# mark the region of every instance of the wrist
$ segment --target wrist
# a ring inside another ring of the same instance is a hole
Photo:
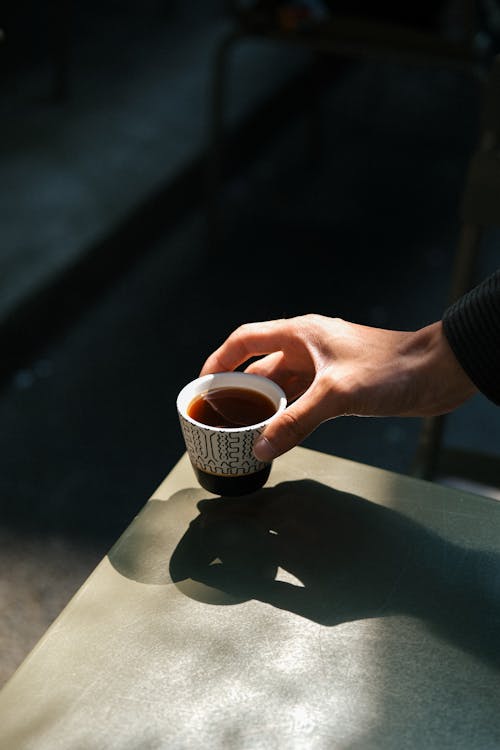
[[[457,359],[444,333],[442,321],[438,321],[417,331],[412,335],[410,349],[410,357],[416,375],[418,390],[420,396],[418,413],[422,416],[432,416],[449,412],[456,408],[477,392],[477,389]]]

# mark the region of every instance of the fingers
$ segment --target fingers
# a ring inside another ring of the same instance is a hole
[[[281,351],[266,355],[254,361],[245,368],[246,373],[262,376],[270,379],[279,385],[286,391],[285,385],[287,377],[287,372],[283,362],[284,356]]]
[[[297,399],[281,414],[271,422],[255,444],[254,451],[257,458],[264,461],[270,461],[301,442],[324,420],[338,415],[335,410],[329,412],[325,407],[325,387],[314,381],[316,365],[307,343],[312,334],[301,318],[279,320],[246,324],[233,331],[219,348],[208,357],[201,370],[200,375],[233,370],[253,357],[261,358],[248,365],[247,371],[265,376],[282,386],[289,400]]]
[[[300,443],[324,421],[339,415],[333,408],[326,409],[323,397],[323,389],[314,383],[306,392],[270,423],[254,445],[254,452],[257,459],[268,462],[276,458]]]
[[[252,357],[265,355],[282,349],[284,338],[289,339],[288,325],[286,320],[279,320],[246,324],[241,326],[231,333],[222,345],[209,356],[201,369],[200,376],[216,372],[231,371]]]
[[[287,359],[283,352],[274,352],[253,362],[245,368],[245,372],[266,377],[279,385],[284,391],[287,397],[289,403],[299,397],[310,386],[314,373],[313,369],[304,373],[301,371],[296,372],[290,369],[288,365]]]

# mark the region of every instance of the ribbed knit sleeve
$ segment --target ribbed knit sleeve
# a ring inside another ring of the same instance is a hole
[[[445,311],[443,318],[443,327],[445,335],[457,359],[476,387],[490,400],[500,406],[500,269],[462,297]]]

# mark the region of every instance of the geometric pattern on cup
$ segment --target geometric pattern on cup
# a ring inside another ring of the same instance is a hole
[[[190,460],[199,470],[218,475],[234,476],[249,475],[264,468],[269,464],[257,460],[253,453],[253,445],[258,435],[263,431],[263,427],[245,431],[233,432],[228,430],[220,431],[215,431],[192,424],[179,415],[181,426]]]

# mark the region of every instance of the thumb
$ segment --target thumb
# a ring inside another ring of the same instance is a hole
[[[328,418],[324,414],[324,405],[315,393],[313,386],[298,399],[284,410],[280,415],[273,419],[256,441],[254,447],[254,454],[258,460],[270,462],[301,442],[323,422]]]

